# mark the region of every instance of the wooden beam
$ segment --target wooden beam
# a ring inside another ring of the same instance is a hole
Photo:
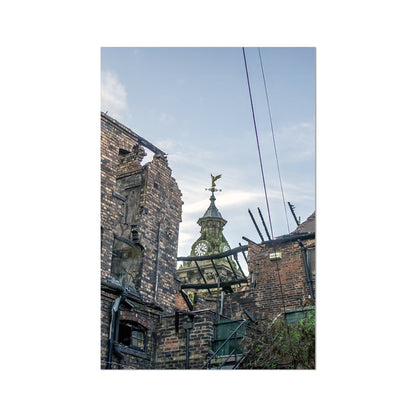
[[[217,283],[209,283],[207,284],[185,284],[181,285],[181,289],[207,289],[211,288],[212,289],[217,288]],[[247,283],[247,279],[239,279],[235,280],[223,282],[220,282],[220,286],[221,288],[228,287],[241,283]]]

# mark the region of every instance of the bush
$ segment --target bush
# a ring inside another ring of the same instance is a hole
[[[248,354],[241,368],[248,369],[267,369],[290,368],[315,369],[315,309],[307,312],[306,318],[297,323],[289,324],[289,326],[283,318],[274,319],[273,321],[260,322],[251,327],[246,340],[244,349]]]

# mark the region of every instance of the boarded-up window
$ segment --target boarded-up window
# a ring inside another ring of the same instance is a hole
[[[111,275],[127,286],[138,287],[140,282],[140,277],[141,271],[143,250],[141,246],[137,245],[131,245],[119,239],[115,238],[113,248],[112,258]]]
[[[315,266],[315,249],[314,247],[312,248],[307,249],[307,257],[308,265],[311,275],[314,276],[316,275]]]
[[[314,307],[305,307],[305,308],[289,310],[285,312],[285,317],[287,324],[292,324],[297,323],[303,319],[305,319],[308,313],[314,309]]]
[[[243,321],[233,320],[222,320],[216,324],[216,336],[214,342],[214,348],[216,351],[241,323]],[[242,348],[240,343],[245,334],[245,326],[241,326],[237,331],[225,345],[221,349],[218,355],[228,355],[232,353],[236,353],[238,354],[242,353]]]

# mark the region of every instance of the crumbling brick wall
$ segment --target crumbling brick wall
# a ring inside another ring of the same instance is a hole
[[[143,148],[125,132],[125,127],[117,129],[116,121],[102,114],[102,142],[101,161],[102,173],[101,196],[102,208],[101,215],[102,251],[101,255],[102,279],[106,280],[110,278],[115,233],[131,240],[133,231],[137,233],[137,242],[144,249],[139,282],[135,282],[135,287],[145,301],[156,301],[169,311],[174,310],[174,286],[173,278],[176,268],[178,237],[182,206],[181,193],[169,167],[166,156],[162,154],[155,154],[152,161],[141,167],[141,162],[145,153]]]
[[[177,252],[179,227],[182,207],[181,193],[169,167],[166,155],[156,151],[151,162],[141,165],[146,150],[138,143],[137,135],[114,119],[102,113],[101,118],[101,274],[102,284],[101,307],[101,360],[103,369],[108,358],[109,333],[112,305],[123,290],[119,288],[115,292],[108,289],[115,281],[135,294],[132,302],[138,315],[135,319],[139,323],[144,321],[146,316],[153,313],[153,320],[146,328],[148,332],[148,342],[145,354],[126,354],[125,368],[154,368],[155,340],[155,325],[161,313],[173,313],[175,306],[175,295],[178,285],[174,280]],[[125,257],[115,256],[115,251],[122,252]]]
[[[258,319],[263,319],[274,317],[287,310],[300,308],[311,303],[311,300],[301,249],[297,241],[290,241],[270,246],[265,245],[258,247],[249,243],[248,257],[249,269],[251,273],[250,289],[243,292],[238,292],[228,295],[224,303],[227,315],[238,318],[243,316],[243,309],[247,310]],[[315,247],[315,238],[302,240],[305,248]],[[281,253],[282,258],[271,260],[270,255]],[[313,287],[315,292],[315,284],[313,280]]]
[[[102,279],[108,280],[110,277],[112,253],[114,236],[113,231],[120,221],[123,214],[123,201],[114,195],[116,188],[116,181],[119,153],[120,148],[131,151],[138,142],[127,135],[115,125],[108,122],[108,117],[102,115],[101,120],[101,267]]]
[[[141,165],[145,152],[134,133],[106,115],[102,114],[101,121],[101,273],[102,279],[101,308],[101,362],[104,369],[108,358],[109,334],[112,308],[116,299],[123,294],[127,297],[133,310],[124,304],[120,313],[121,319],[144,327],[147,342],[145,351],[136,352],[119,345],[125,360],[117,356],[113,357],[114,368],[186,368],[186,326],[192,324],[189,334],[189,368],[202,368],[213,342],[215,313],[211,310],[198,310],[191,314],[175,314],[176,309],[186,307],[178,297],[175,310],[175,296],[178,292],[179,283],[174,280],[176,265],[179,226],[182,206],[181,194],[163,153],[156,152],[151,162]],[[249,268],[252,273],[249,290],[225,295],[223,314],[232,318],[242,318],[244,308],[258,319],[273,317],[285,310],[300,308],[309,300],[309,291],[300,247],[295,240],[268,246],[259,247],[249,244]],[[130,274],[124,280],[115,272],[114,249],[118,244],[127,246],[125,253],[129,261],[123,264]],[[312,237],[301,240],[307,248],[314,246],[315,241]],[[282,254],[282,260],[271,260],[269,255],[277,252]],[[195,305],[197,309],[210,307],[200,299]],[[111,274],[120,284],[115,286]],[[133,260],[140,257],[139,263],[135,265]],[[311,232],[303,228],[302,232]]]
[[[153,161],[145,166],[144,174],[145,190],[143,204],[144,211],[142,215],[142,221],[139,226],[138,230],[142,237],[141,243],[145,248],[145,254],[143,262],[142,295],[149,301],[153,300],[164,307],[165,311],[173,311],[175,300],[175,289],[174,274],[176,269],[179,226],[181,219],[182,202],[181,195],[176,182],[171,176],[171,171],[168,166],[166,156],[158,154],[154,156]]]

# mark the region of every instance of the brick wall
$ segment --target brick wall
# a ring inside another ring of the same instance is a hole
[[[111,309],[116,299],[123,293],[131,303],[121,305],[120,320],[140,325],[146,332],[146,347],[144,351],[138,351],[119,344],[117,348],[123,356],[112,354],[113,368],[133,368],[184,369],[186,365],[186,332],[184,325],[192,324],[189,334],[189,368],[201,368],[205,361],[214,337],[215,303],[199,298],[192,315],[175,311],[187,309],[183,300],[178,294],[179,283],[174,279],[177,262],[178,233],[182,207],[181,194],[164,154],[155,153],[151,162],[141,165],[145,152],[132,131],[102,113],[101,122],[101,269],[102,281],[101,304],[101,366],[105,369],[109,354],[109,333],[111,318]],[[248,252],[249,268],[252,274],[249,290],[224,295],[223,315],[233,318],[245,317],[242,309],[247,310],[258,319],[273,317],[285,310],[296,309],[308,303],[309,293],[301,250],[296,240],[260,247],[250,244]],[[115,259],[112,254],[119,241],[135,250],[126,253],[140,260],[137,266],[130,269],[131,276],[124,281],[114,270]],[[315,241],[313,237],[302,240],[306,248],[314,247]],[[269,255],[276,252],[282,253],[282,260],[271,260]],[[313,228],[314,223],[308,222],[305,227]],[[112,279],[112,263],[116,282]],[[308,228],[298,231],[311,232]]]
[[[310,296],[302,254],[299,244],[295,240],[270,246],[258,247],[249,243],[248,257],[249,269],[251,271],[253,280],[248,291],[234,293],[229,295],[224,303],[226,315],[237,317],[243,316],[243,309],[247,310],[258,319],[264,319],[270,317],[274,317],[285,310],[296,309],[310,303]],[[302,240],[306,248],[315,246],[315,238]],[[281,253],[282,260],[270,260],[270,254]]]
[[[208,352],[212,345],[212,341],[214,334],[214,324],[215,314],[211,311],[198,311],[192,318],[188,315],[180,314],[175,324],[175,315],[164,316],[158,331],[158,343],[156,359],[156,368],[161,369],[186,369],[186,330],[183,328],[185,323],[192,322],[192,329],[189,330],[189,368],[194,369],[200,369],[206,361]]]
[[[143,263],[143,275],[141,293],[148,301],[153,299],[164,307],[165,311],[173,311],[175,301],[174,297],[175,289],[174,275],[177,264],[177,254],[179,227],[182,207],[181,193],[176,182],[171,176],[171,171],[167,163],[167,159],[164,155],[158,154],[154,156],[153,161],[145,166],[144,175],[144,188],[143,203],[144,211],[139,229],[142,236],[141,244],[145,247],[145,255]]]
[[[101,267],[102,279],[108,279],[110,276],[112,253],[113,243],[113,231],[117,223],[120,221],[122,213],[122,201],[116,198],[113,193],[116,189],[116,180],[119,150],[120,146],[130,151],[137,142],[127,137],[108,122],[103,116],[101,119]]]
[[[101,118],[101,274],[102,282],[101,305],[101,365],[104,369],[108,359],[109,333],[112,307],[115,299],[123,292],[134,306],[134,314],[127,319],[127,309],[122,310],[120,319],[126,319],[141,325],[147,330],[147,344],[145,352],[126,351],[125,347],[118,345],[126,359],[123,363],[113,354],[113,368],[121,367],[126,368],[153,368],[156,348],[156,325],[159,321],[161,312],[172,313],[175,309],[175,295],[179,286],[174,279],[176,264],[179,228],[182,206],[181,193],[169,167],[166,155],[159,153],[155,153],[151,162],[141,165],[146,150],[138,144],[137,135],[115,120],[102,113]],[[133,248],[126,253],[129,261],[131,260],[128,278],[124,279],[126,268],[119,274],[115,273],[115,266],[114,248],[124,250],[124,246]],[[107,289],[115,282],[125,287],[112,290]],[[135,261],[138,267],[130,267]],[[129,299],[129,293],[135,294]],[[125,292],[126,287],[132,292]]]
[[[118,342],[116,344],[123,356],[123,360],[114,352],[111,358],[112,364],[111,369],[149,369],[154,368],[154,354],[156,347],[155,343],[156,337],[156,332],[160,317],[160,312],[153,308],[130,300],[135,307],[134,311],[129,310],[126,305],[121,305],[120,316],[120,323],[126,322],[138,324],[146,330],[146,346],[145,351],[137,351]],[[111,318],[111,309],[116,299],[120,294],[110,292],[106,290],[101,290],[101,368],[106,369],[109,358],[109,337]]]
[[[109,279],[111,271],[111,263],[115,232],[131,240],[132,225],[136,225],[140,244],[144,249],[141,281],[137,288],[147,301],[155,300],[169,310],[173,310],[174,301],[173,278],[176,266],[179,227],[182,207],[181,193],[169,167],[166,156],[162,154],[155,154],[152,161],[141,167],[141,161],[145,153],[144,149],[124,131],[125,127],[118,129],[117,125],[121,125],[107,116],[102,115],[101,146],[101,221],[102,242],[101,265],[103,279]],[[114,190],[127,199],[124,201],[115,195]],[[120,148],[126,151],[119,155]]]

